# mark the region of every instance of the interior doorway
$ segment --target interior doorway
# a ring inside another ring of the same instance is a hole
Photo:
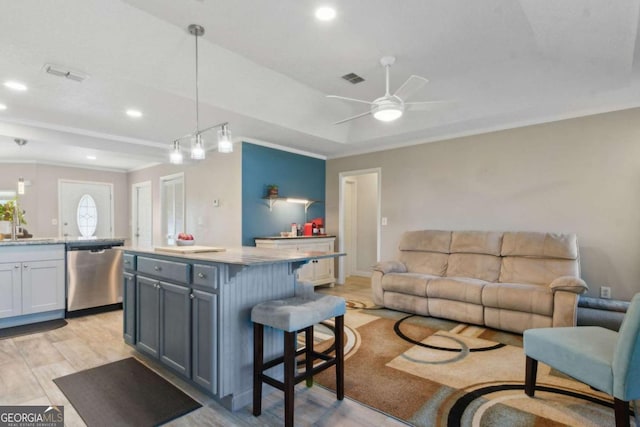
[[[132,227],[131,234],[132,245],[143,247],[151,247],[153,242],[152,233],[152,193],[151,181],[132,184]]]
[[[163,237],[162,242],[169,245],[175,244],[177,234],[186,230],[185,219],[185,205],[184,174],[182,173],[160,177],[161,218],[161,224]]]
[[[59,216],[61,220],[59,224],[59,236],[66,238],[76,238],[82,236],[88,237],[105,238],[113,237],[113,184],[109,183],[91,182],[67,180],[59,180]],[[90,216],[90,232],[82,232],[86,227],[87,216]]]
[[[381,172],[380,168],[370,169],[346,172],[340,173],[339,192],[339,233],[341,237],[339,241],[339,251],[347,253],[346,257],[340,257],[338,262],[339,266],[338,283],[343,284],[347,276],[363,276],[367,277],[371,275],[373,265],[380,259],[380,197]]]

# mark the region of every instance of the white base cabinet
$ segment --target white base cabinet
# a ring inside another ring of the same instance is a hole
[[[275,248],[300,252],[334,252],[335,237],[314,237],[310,238],[293,238],[271,239],[255,239],[256,246],[262,248]],[[297,270],[298,280],[313,283],[315,286],[328,284],[332,286],[335,284],[334,263],[334,258],[325,258],[321,259],[312,259],[306,264]]]
[[[24,245],[6,246],[0,248],[0,311],[0,327],[14,326],[41,320],[40,316],[31,318],[27,315],[64,310],[65,306],[65,245],[44,245]],[[23,316],[16,319],[10,319],[17,316]]]

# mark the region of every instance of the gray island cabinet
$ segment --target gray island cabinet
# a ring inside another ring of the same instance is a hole
[[[300,252],[245,247],[226,251],[186,254],[168,253],[136,248],[124,248],[123,266],[124,340],[145,355],[157,359],[172,370],[207,392],[229,409],[236,410],[251,403],[252,394],[252,326],[249,315],[253,306],[264,301],[293,296],[295,292],[296,270],[310,260],[337,257],[338,253]],[[267,357],[281,354],[283,342],[282,332],[265,331],[265,353]]]

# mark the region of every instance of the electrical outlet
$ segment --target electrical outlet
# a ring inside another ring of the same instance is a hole
[[[600,289],[600,297],[606,299],[610,299],[611,297],[611,288],[607,286],[601,286]]]
[[[216,198],[217,199],[213,199],[213,203],[212,201],[213,207],[219,207],[220,205],[220,200]]]

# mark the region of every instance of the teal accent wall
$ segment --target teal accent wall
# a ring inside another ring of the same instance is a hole
[[[305,223],[304,205],[277,201],[269,212],[268,201],[263,199],[267,192],[266,186],[270,184],[278,184],[280,197],[288,197],[318,200],[325,201],[325,191],[326,161],[319,159],[243,142],[242,151],[242,244],[246,246],[255,246],[254,238],[278,235],[282,231],[289,231],[292,223]],[[306,221],[319,217],[325,218],[325,206],[323,202],[311,205],[308,210]]]

